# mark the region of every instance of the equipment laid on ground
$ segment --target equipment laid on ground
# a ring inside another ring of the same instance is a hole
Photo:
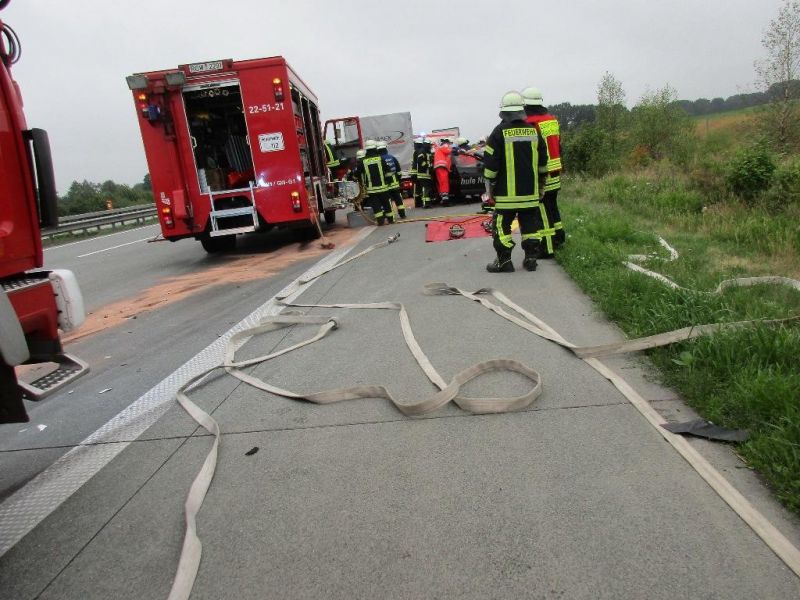
[[[327,168],[316,97],[282,57],[235,61],[229,59],[183,65],[173,69],[133,74],[126,78],[134,98],[161,226],[165,238],[174,241],[185,238],[196,238],[209,253],[235,248],[236,234],[266,230],[275,225],[301,229],[311,238],[319,237],[319,214],[332,224],[338,205],[329,197]]]
[[[79,360],[64,353],[58,330],[67,331],[82,324],[85,316],[81,292],[72,272],[64,270],[44,271],[41,228],[57,226],[57,196],[47,133],[40,129],[29,129],[26,124],[19,88],[9,71],[20,55],[19,39],[8,25],[0,21],[0,151],[3,167],[0,177],[0,196],[3,202],[0,229],[0,356],[0,423],[29,421],[22,397],[39,400],[87,371],[88,367]],[[59,367],[30,383],[19,382],[14,367],[20,364],[53,362]]]

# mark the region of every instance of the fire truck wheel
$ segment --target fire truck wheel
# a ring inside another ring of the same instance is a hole
[[[227,235],[225,236],[215,237],[205,236],[200,239],[201,245],[207,253],[220,253],[234,250],[236,245],[236,235]]]
[[[334,210],[327,210],[325,211],[324,212],[324,219],[326,224],[331,225],[335,223],[336,215],[336,211]]]

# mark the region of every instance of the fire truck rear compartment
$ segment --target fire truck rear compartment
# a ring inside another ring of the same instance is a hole
[[[236,82],[207,89],[185,91],[183,95],[200,189],[202,193],[246,189],[254,178],[254,171],[252,155],[248,144],[247,131],[240,88]]]

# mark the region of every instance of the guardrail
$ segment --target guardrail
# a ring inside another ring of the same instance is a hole
[[[60,234],[87,231],[94,229],[98,230],[105,226],[109,226],[113,229],[118,225],[133,222],[144,223],[149,219],[156,216],[156,207],[151,205],[145,205],[82,214],[62,217],[59,219],[60,223],[57,227],[47,229],[42,231],[42,239],[52,238]]]

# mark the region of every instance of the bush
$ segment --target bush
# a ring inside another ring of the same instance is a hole
[[[726,178],[726,171],[724,165],[718,162],[711,160],[706,160],[698,163],[696,167],[689,172],[688,177],[688,188],[698,193],[705,198],[707,204],[711,204],[718,203],[725,200],[729,194],[729,188]]]
[[[782,212],[789,206],[794,205],[800,205],[800,162],[794,161],[780,165],[773,171],[771,184],[764,196],[763,200],[764,206],[770,214],[774,214]]]
[[[776,167],[774,159],[772,155],[762,143],[746,148],[737,152],[727,165],[727,171],[726,180],[731,191],[736,195],[750,204],[769,188],[772,177]]]

